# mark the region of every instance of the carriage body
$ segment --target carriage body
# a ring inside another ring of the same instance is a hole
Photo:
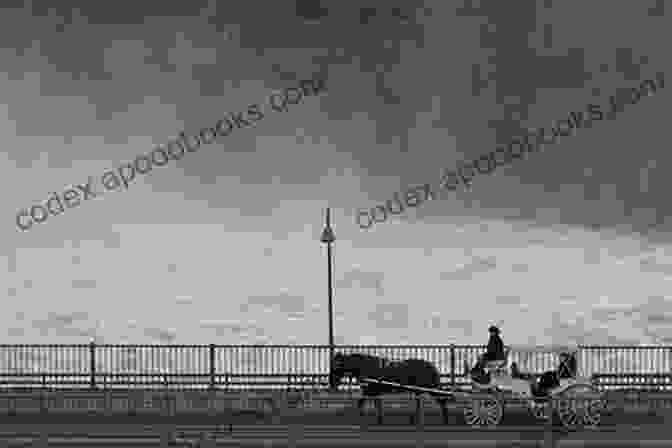
[[[434,396],[449,397],[463,402],[463,412],[466,423],[474,427],[492,427],[498,425],[503,417],[504,401],[511,398],[525,401],[533,416],[542,421],[551,417],[547,411],[548,401],[553,399],[555,412],[565,427],[572,430],[596,427],[600,422],[601,412],[604,406],[601,396],[588,378],[576,376],[576,366],[572,369],[574,374],[566,378],[556,378],[558,383],[547,389],[539,391],[540,380],[533,375],[518,374],[514,375],[508,361],[508,349],[506,360],[486,362],[484,368],[489,381],[485,384],[472,379],[471,388],[463,391],[421,387],[393,382],[378,378],[361,378],[362,384],[373,384],[384,385],[420,394],[424,393]],[[545,372],[546,376],[552,372]],[[576,357],[574,352],[574,363]]]
[[[509,349],[505,352],[506,360],[485,363],[484,370],[489,381],[485,385],[472,377],[472,390],[488,394],[486,398],[469,400],[464,410],[465,420],[472,426],[496,426],[500,422],[503,415],[503,399],[509,397],[525,400],[533,416],[538,419],[545,420],[553,416],[547,412],[547,404],[550,399],[558,405],[554,409],[564,426],[569,429],[593,428],[599,425],[601,414],[604,404],[597,390],[589,378],[577,376],[576,350],[557,350],[561,358],[565,355],[556,371],[547,371],[539,378],[529,374],[513,373],[518,370],[508,363]],[[548,381],[550,376],[553,384],[542,387],[543,380]]]
[[[497,390],[504,393],[509,392],[514,396],[518,398],[540,398],[548,396],[556,396],[575,386],[589,387],[594,388],[590,378],[578,376],[574,373],[568,377],[556,377],[557,385],[550,387],[542,393],[537,393],[535,390],[539,380],[532,375],[528,374],[521,374],[514,376],[513,370],[512,366],[508,363],[508,355],[507,359],[499,361],[491,361],[485,364],[484,370],[489,378],[489,382],[485,384],[472,379],[471,390],[478,391]]]

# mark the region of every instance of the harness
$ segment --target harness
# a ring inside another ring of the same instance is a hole
[[[382,369],[384,369],[390,365],[390,361],[385,358],[382,358],[382,357],[378,359],[379,368]]]

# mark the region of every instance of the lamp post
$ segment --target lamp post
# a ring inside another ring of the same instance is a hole
[[[331,245],[336,240],[330,223],[330,208],[326,208],[326,224],[321,236],[320,241],[327,244],[327,257],[328,279],[328,308],[329,330],[329,368],[331,373],[334,353],[333,313],[333,299],[332,276],[332,258]],[[331,375],[329,377],[329,383],[330,389],[335,389]]]

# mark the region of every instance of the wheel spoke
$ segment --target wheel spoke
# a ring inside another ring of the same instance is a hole
[[[578,423],[578,418],[577,414],[573,413],[569,415],[570,419],[570,423],[572,426],[576,426]]]
[[[591,394],[595,392],[590,386],[578,385],[566,391],[563,396],[568,398],[558,401],[558,413],[564,425],[571,429],[577,429],[580,427],[594,427],[599,425],[601,413],[603,406],[601,400],[597,400],[584,398],[586,394]]]
[[[490,426],[494,426],[498,424],[501,417],[501,410],[500,405],[497,399],[488,398],[484,399],[473,399],[464,410],[464,414],[466,423],[474,427]]]

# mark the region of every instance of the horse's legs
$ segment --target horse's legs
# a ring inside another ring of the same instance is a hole
[[[413,413],[411,416],[411,425],[415,425],[417,420],[420,416],[420,404],[421,396],[416,394],[414,397],[415,404],[415,408]]]
[[[378,424],[382,425],[383,421],[383,406],[382,399],[376,396],[375,397],[363,397],[358,400],[358,406],[360,417],[364,417],[363,406],[367,398],[371,398],[375,401],[377,417]]]
[[[381,398],[376,396],[375,401],[376,399],[377,418],[378,424],[381,425],[383,424],[383,403]]]
[[[448,423],[448,414],[446,404],[446,399],[444,398],[439,398],[437,397],[436,399],[441,409],[442,416],[443,420],[443,423],[447,425]]]
[[[366,399],[365,397],[362,397],[358,399],[358,408],[360,416],[361,417],[363,418],[364,417],[363,406]]]

